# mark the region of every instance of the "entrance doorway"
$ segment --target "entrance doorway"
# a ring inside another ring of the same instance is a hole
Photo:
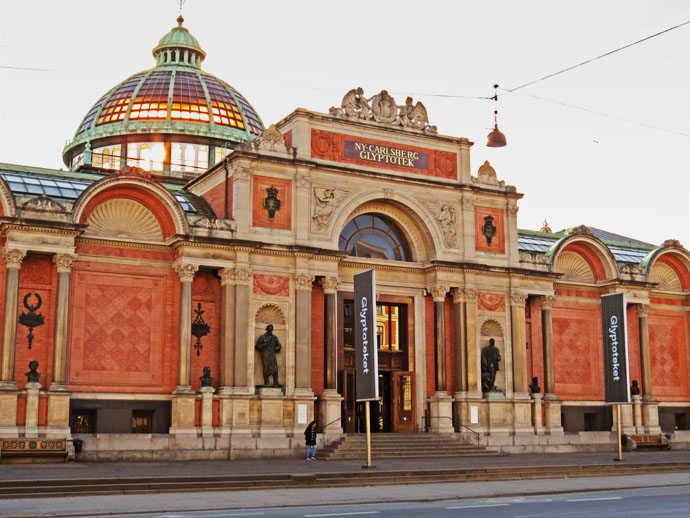
[[[407,297],[387,297],[380,294],[377,301],[377,336],[379,375],[379,400],[370,402],[370,424],[372,433],[399,432],[411,432],[415,430],[415,401],[413,329],[412,314],[412,299]],[[366,432],[365,405],[356,401],[354,331],[354,302],[351,294],[339,294],[339,310],[342,316],[342,325],[339,330],[339,365],[345,366],[339,373],[339,389],[344,398],[342,409],[344,430],[349,433]]]

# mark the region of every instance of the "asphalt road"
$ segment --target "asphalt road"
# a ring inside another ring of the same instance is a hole
[[[600,516],[611,518],[687,518],[690,512],[690,484],[681,486],[631,489],[534,496],[451,500],[428,502],[409,502],[378,504],[300,506],[296,507],[214,510],[205,511],[128,514],[117,514],[118,518],[223,518],[246,517],[269,518],[336,518],[340,517],[405,518],[544,518],[553,517],[574,518]],[[77,515],[83,518],[102,517],[102,513]],[[171,498],[184,498],[184,495],[171,495]],[[123,495],[122,500],[130,498]]]

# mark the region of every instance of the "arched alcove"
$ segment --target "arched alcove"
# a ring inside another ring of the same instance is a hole
[[[279,384],[285,386],[287,377],[286,367],[287,365],[287,329],[285,313],[281,308],[274,304],[264,304],[256,311],[254,322],[254,338],[252,348],[254,351],[254,375],[255,385],[264,385],[262,355],[255,347],[260,337],[266,333],[268,325],[273,326],[272,332],[278,339],[281,345],[280,351],[276,354],[276,358],[278,366],[278,378]],[[268,379],[272,383],[273,378]]]

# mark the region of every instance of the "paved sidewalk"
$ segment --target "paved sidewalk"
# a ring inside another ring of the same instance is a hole
[[[580,478],[562,478],[531,480],[492,481],[304,489],[278,489],[243,491],[223,491],[44,498],[0,500],[0,517],[23,518],[105,516],[128,512],[175,512],[201,510],[233,510],[288,506],[441,500],[449,499],[531,495],[568,492],[678,485],[690,485],[690,473],[676,473]],[[20,480],[84,478],[94,479],[105,478],[269,474],[285,473],[292,474],[339,472],[361,473],[364,461],[322,461],[310,462],[301,459],[124,463],[16,464],[0,464],[0,477],[3,481]],[[617,464],[614,453],[579,453],[571,454],[510,455],[494,457],[465,457],[461,458],[374,460],[377,471],[446,469]],[[644,463],[690,462],[690,451],[624,453],[624,462],[631,464]]]
[[[157,494],[114,496],[5,500],[0,501],[0,517],[31,518],[105,516],[121,513],[172,513],[186,511],[215,510],[219,511],[242,510],[292,506],[336,505],[343,504],[424,501],[475,498],[485,498],[562,493],[679,485],[690,485],[690,475],[686,473],[583,478],[459,483],[311,489],[284,489],[253,491]]]
[[[300,458],[290,459],[211,461],[140,462],[93,463],[79,462],[60,464],[0,464],[0,480],[39,480],[43,479],[156,477],[175,476],[286,474],[337,472],[361,472],[366,460],[320,460],[313,462]],[[372,462],[378,471],[449,469],[543,466],[570,466],[612,464],[621,465],[613,460],[618,455],[613,452],[601,453],[535,454],[470,457],[455,457],[428,459],[373,459]],[[665,452],[623,452],[624,463],[640,463],[690,462],[690,451],[669,451]]]

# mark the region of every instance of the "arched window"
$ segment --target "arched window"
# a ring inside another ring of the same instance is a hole
[[[402,232],[394,222],[384,216],[369,213],[358,216],[348,222],[339,238],[339,249],[348,252],[351,256],[400,261],[411,261],[412,257],[409,246]]]

